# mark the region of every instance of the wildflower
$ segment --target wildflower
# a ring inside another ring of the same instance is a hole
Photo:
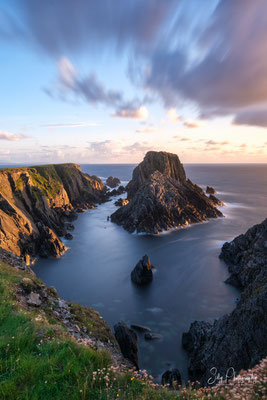
[[[132,381],[136,378],[133,377],[131,377],[131,381]]]

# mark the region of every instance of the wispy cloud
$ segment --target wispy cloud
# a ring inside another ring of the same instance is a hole
[[[183,123],[183,125],[190,129],[198,128],[201,127],[201,123],[197,121],[187,120],[186,119]]]
[[[180,122],[181,121],[179,116],[178,116],[177,112],[175,108],[172,108],[167,111],[167,116],[170,121],[174,123],[176,122]]]
[[[134,108],[130,108],[132,107],[126,108],[126,107],[118,109],[114,114],[112,114],[113,117],[124,118],[129,118],[133,119],[146,120],[148,116],[148,111],[146,107],[144,106],[140,106],[142,107]]]
[[[4,131],[0,130],[0,140],[3,140],[15,142],[25,139],[29,138],[31,136],[24,134],[17,134],[6,131]]]
[[[41,127],[50,128],[68,128],[85,127],[93,127],[98,126],[98,123],[92,122],[81,122],[77,123],[63,123],[47,124],[41,125]]]

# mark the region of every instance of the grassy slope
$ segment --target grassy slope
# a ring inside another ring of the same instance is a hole
[[[121,373],[112,367],[110,355],[103,351],[98,351],[76,343],[67,333],[64,327],[59,324],[50,313],[46,314],[38,309],[22,309],[16,298],[16,289],[24,277],[28,277],[38,283],[38,279],[4,264],[0,260],[0,399],[17,400],[27,399],[31,400],[84,399],[136,399],[145,400],[152,399],[157,400],[222,398],[217,391],[205,394],[202,390],[184,389],[178,392],[172,392],[162,388],[155,388],[153,384],[149,383],[149,378],[144,375],[140,379],[136,372]],[[88,326],[97,324],[93,313],[89,313],[87,309],[80,306],[73,306],[83,322]],[[258,391],[259,395],[251,398],[264,398],[262,394],[262,387],[254,388],[252,392]]]

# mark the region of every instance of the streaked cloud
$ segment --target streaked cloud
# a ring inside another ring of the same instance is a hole
[[[25,139],[29,138],[31,136],[24,134],[17,134],[6,131],[0,130],[0,140],[10,141],[12,142],[16,142]]]
[[[40,126],[42,127],[55,129],[53,128],[68,128],[85,127],[93,127],[98,126],[98,124],[94,122],[80,122],[76,123],[64,123],[46,124]]]
[[[233,124],[238,125],[244,125],[257,126],[265,128],[267,127],[267,104],[265,108],[255,109],[249,109],[238,113],[235,117],[233,121]]]
[[[183,123],[183,125],[190,129],[198,128],[201,127],[201,123],[197,121],[187,120],[186,119]]]
[[[175,123],[176,122],[180,122],[180,117],[179,117],[175,108],[170,108],[167,112],[167,116],[170,121]]]
[[[135,109],[135,108],[128,107],[130,108],[121,108],[117,110],[114,114],[112,114],[113,117],[124,118],[138,119],[142,120],[146,120],[148,116],[148,111],[146,107],[145,106],[141,106],[141,107]]]

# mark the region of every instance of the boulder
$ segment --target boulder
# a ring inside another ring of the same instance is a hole
[[[40,306],[42,302],[39,294],[34,292],[31,292],[27,299],[27,304],[30,306],[38,307]]]
[[[171,369],[173,370],[168,370],[162,375],[161,384],[164,385],[169,385],[171,388],[175,389],[179,388],[177,387],[182,384],[182,381],[180,371],[177,369]]]
[[[72,240],[73,239],[73,235],[69,233],[68,232],[65,236],[65,239],[68,240]]]
[[[212,187],[211,186],[207,186],[206,189],[206,193],[208,194],[212,194],[212,195],[216,194],[216,190]]]
[[[106,181],[106,185],[110,187],[110,188],[114,188],[120,184],[120,179],[115,177],[109,176]]]
[[[134,331],[128,328],[126,324],[123,321],[118,323],[114,326],[114,329],[115,337],[120,347],[122,353],[124,357],[131,361],[136,368],[139,369],[138,362],[137,336]]]
[[[131,280],[135,283],[139,285],[144,285],[150,283],[153,279],[152,267],[149,258],[146,254],[136,265],[134,269],[131,273]]]
[[[118,189],[114,189],[111,191],[107,192],[107,194],[109,197],[114,196],[120,195],[124,193],[126,191],[125,187],[121,185],[121,186],[118,187]]]
[[[69,223],[67,224],[66,225],[66,229],[70,231],[73,231],[75,228],[73,224]]]

